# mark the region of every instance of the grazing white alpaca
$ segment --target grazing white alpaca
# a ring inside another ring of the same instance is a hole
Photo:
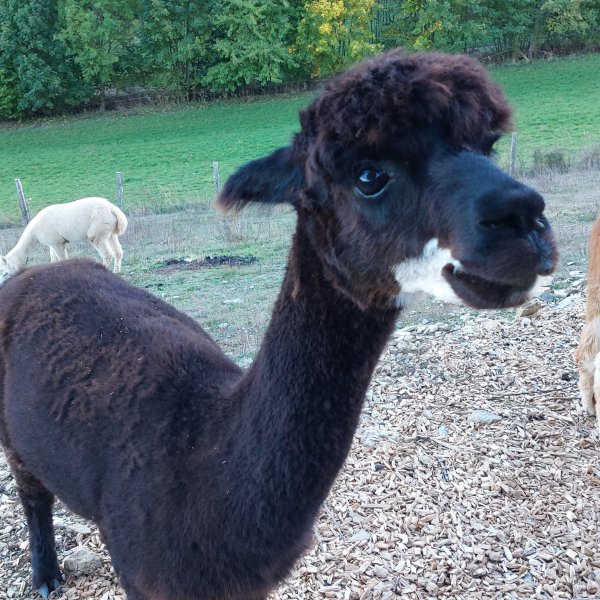
[[[67,203],[51,205],[44,208],[29,222],[16,245],[4,256],[0,256],[0,282],[8,278],[22,267],[33,244],[38,243],[49,246],[51,262],[68,258],[67,243],[88,239],[101,256],[105,267],[110,265],[111,260],[114,260],[113,271],[116,273],[120,271],[123,252],[118,236],[123,234],[127,227],[127,218],[120,209],[102,197],[89,197]]]
[[[585,323],[575,355],[575,359],[579,370],[579,387],[583,409],[590,415],[596,415],[599,429],[600,429],[600,217],[592,225],[589,240],[587,292]]]

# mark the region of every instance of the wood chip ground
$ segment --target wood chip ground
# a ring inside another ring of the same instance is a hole
[[[576,293],[569,306],[545,305],[530,319],[514,319],[514,313],[474,314],[467,311],[453,322],[421,324],[411,331],[398,329],[377,367],[351,454],[321,512],[315,531],[315,544],[272,598],[278,600],[320,599],[373,600],[439,598],[466,599],[600,598],[600,444],[596,422],[579,410],[576,370],[572,358],[582,324],[583,299]],[[0,598],[36,599],[30,587],[26,529],[12,479],[4,462],[0,460]],[[58,550],[61,561],[80,544],[102,555],[103,567],[93,576],[70,577],[55,600],[94,598],[109,600],[124,598],[95,529],[88,534],[70,530],[67,525],[82,522],[59,506],[56,514]],[[486,410],[503,418],[492,424],[478,427],[468,421],[474,410]]]

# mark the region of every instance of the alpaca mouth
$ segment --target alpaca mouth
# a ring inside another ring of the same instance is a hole
[[[531,297],[531,292],[535,285],[535,281],[528,287],[519,286],[496,282],[484,278],[459,268],[452,264],[446,264],[442,271],[442,276],[451,287],[455,294],[466,304],[474,308],[480,309],[487,308],[496,309],[514,307],[523,303]]]

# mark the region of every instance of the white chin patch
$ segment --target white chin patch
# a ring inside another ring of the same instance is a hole
[[[439,248],[438,239],[431,239],[425,244],[422,254],[418,257],[406,259],[395,268],[395,276],[401,290],[397,298],[397,304],[402,307],[419,300],[426,293],[445,302],[463,304],[462,300],[455,294],[451,287],[442,276],[442,270],[448,264],[452,264],[456,269],[460,269],[461,265],[459,261],[455,260],[448,249]]]

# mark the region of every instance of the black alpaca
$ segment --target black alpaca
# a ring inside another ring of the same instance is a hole
[[[512,306],[525,300],[538,275],[552,271],[557,259],[552,230],[543,214],[544,202],[537,193],[503,174],[488,158],[494,142],[509,124],[510,111],[500,91],[477,62],[465,57],[393,51],[367,61],[334,79],[301,117],[301,129],[290,146],[245,166],[230,178],[218,202],[222,208],[235,210],[252,201],[291,202],[297,211],[297,224],[284,280],[264,341],[250,370],[243,374],[193,320],[90,261],[72,261],[28,269],[8,281],[0,291],[0,367],[4,390],[0,411],[0,435],[24,505],[30,534],[34,587],[45,597],[62,582],[54,547],[51,510],[54,497],[99,526],[129,600],[264,600],[308,546],[312,524],[350,448],[369,379],[403,304],[422,291],[482,308]]]

